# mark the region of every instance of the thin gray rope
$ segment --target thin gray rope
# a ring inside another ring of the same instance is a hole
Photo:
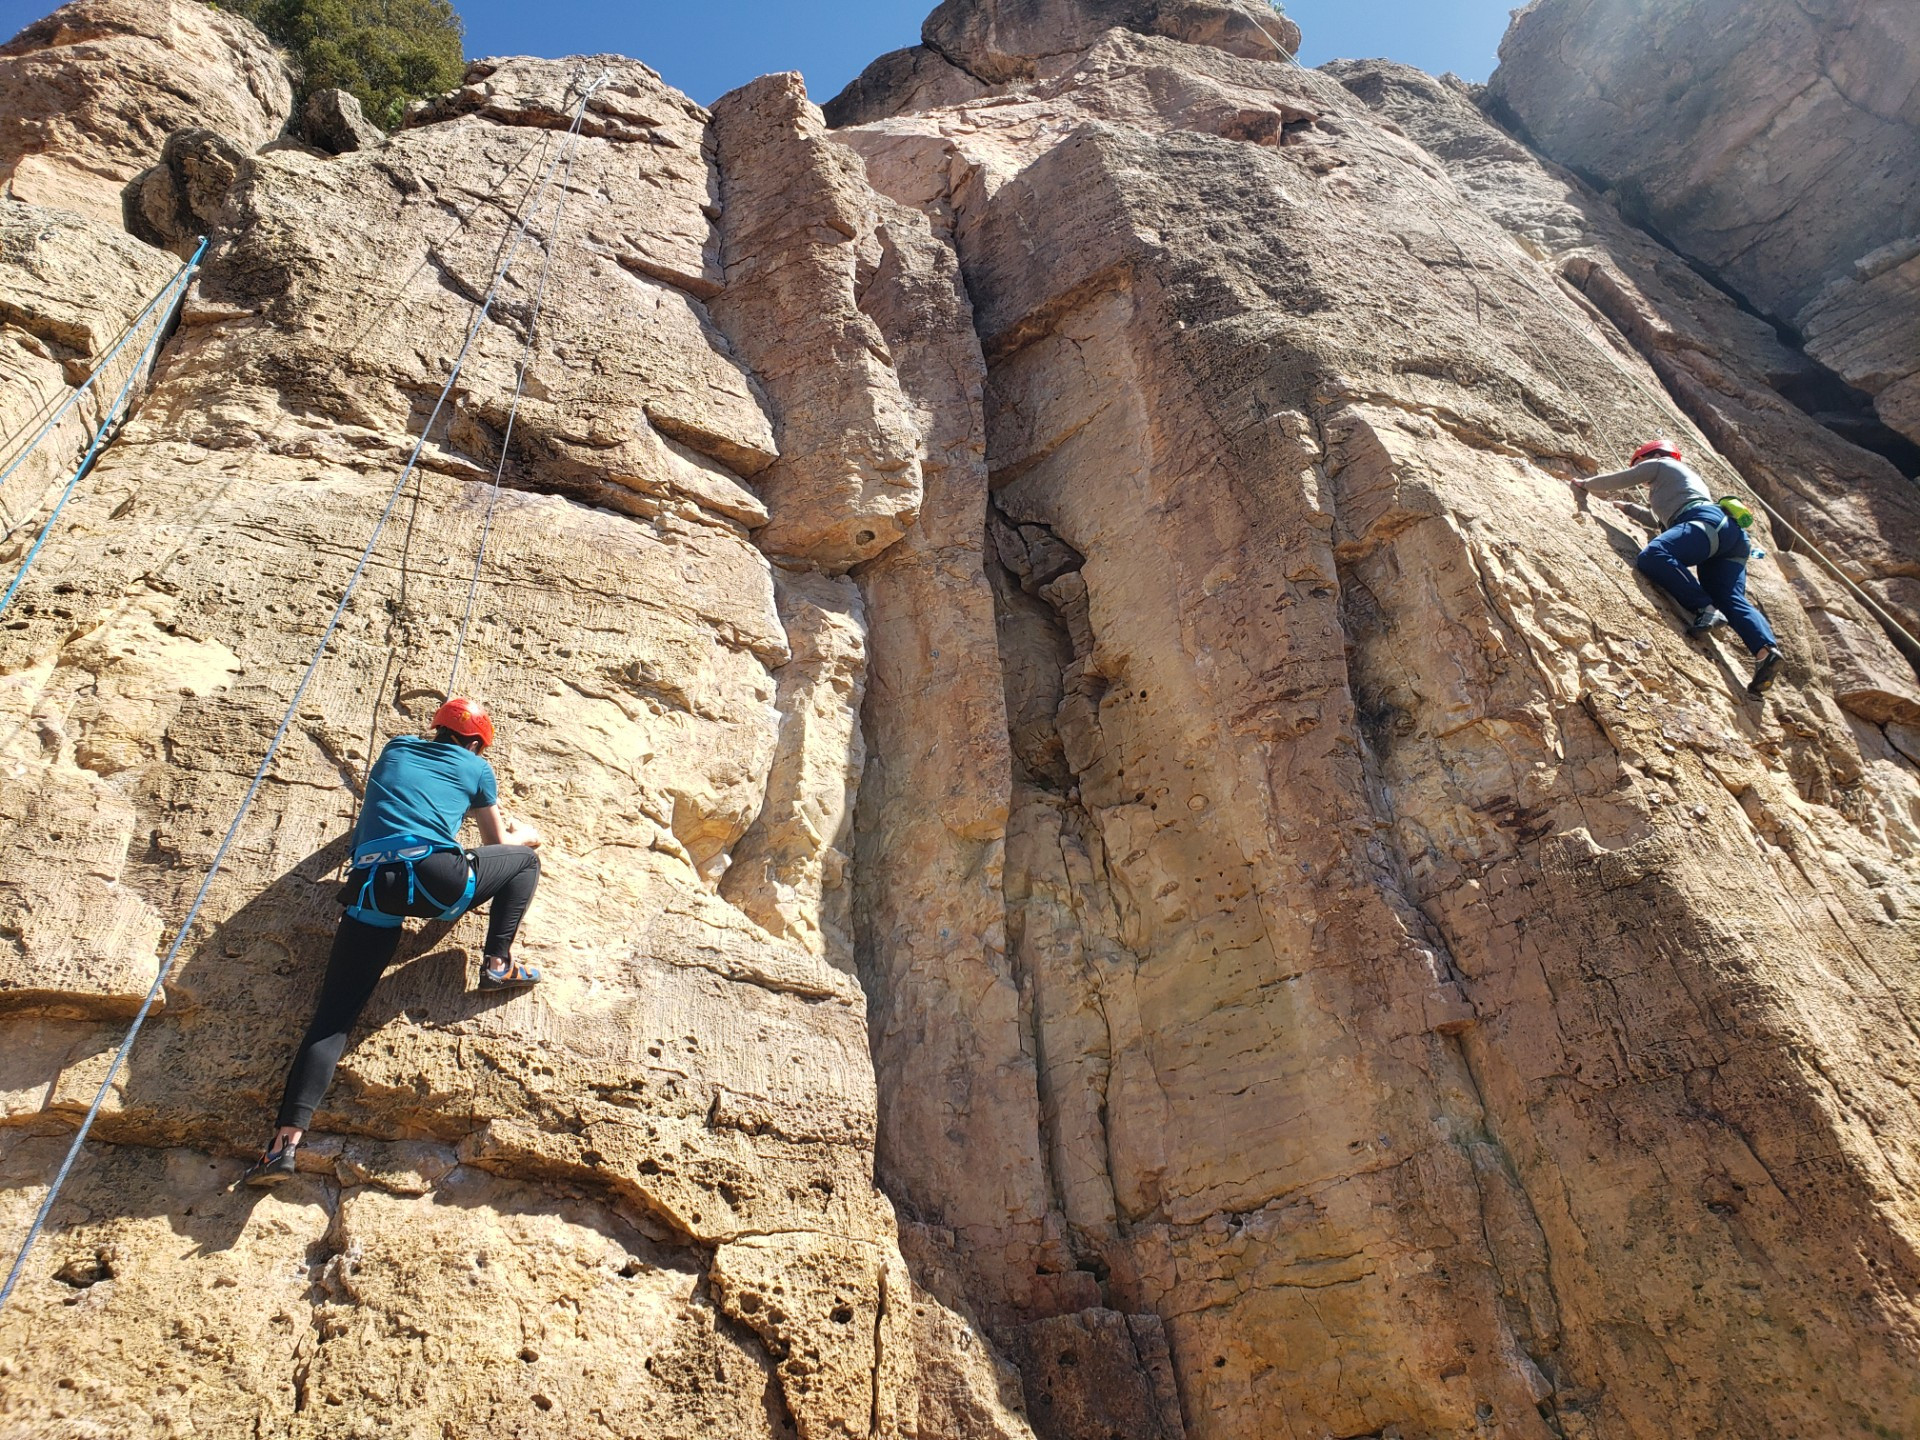
[[[537,199],[522,221],[456,357],[451,372],[335,608],[263,758],[216,852],[195,898],[101,1084],[32,1223],[0,1293],[0,1306],[4,1306],[16,1287],[33,1248],[117,1075],[180,953],[243,822],[267,776],[302,701],[326,653],[353,594],[370,563],[381,536],[422,453],[434,423],[458,379],[474,341],[483,326],[537,206]],[[558,157],[542,182],[541,195],[559,167]],[[585,99],[583,95],[575,125],[584,117]]]
[[[18,567],[16,573],[0,597],[0,613],[4,613],[20,589],[68,503],[108,443],[117,435],[123,407],[139,378],[148,373],[159,346],[198,265],[198,258],[207,244],[203,238],[193,260],[168,283],[175,288],[172,298],[156,320],[152,335],[112,401],[83,456]],[[0,539],[10,539],[13,531]]]
[[[483,519],[463,615],[445,694],[450,699],[454,693],[471,625],[494,513],[500,496],[519,405],[521,401],[560,234],[577,145],[570,145],[547,237],[546,250],[526,334],[495,471]],[[582,108],[590,97],[611,81],[611,73],[605,71],[584,90]],[[569,141],[578,142],[578,124]]]
[[[1575,323],[1563,306],[1549,299],[1522,267],[1516,266],[1500,244],[1491,248],[1496,261],[1529,292],[1606,359],[1609,365],[1638,390],[1665,418],[1686,420],[1671,395],[1658,394],[1596,333]],[[1796,527],[1752,485],[1736,473],[1736,477],[1758,505],[1800,545],[1831,573],[1884,625],[1920,654],[1920,639],[1818,545]],[[1534,337],[1528,338],[1566,392],[1572,395],[1584,413],[1597,441],[1600,437],[1597,421],[1581,392],[1568,383]],[[1304,71],[1304,67],[1259,20],[1250,7],[1250,0],[1236,0],[1243,12],[1272,41],[1288,63]],[[1443,218],[1435,216],[1445,234],[1447,228]],[[1496,296],[1496,303],[1507,308]]]

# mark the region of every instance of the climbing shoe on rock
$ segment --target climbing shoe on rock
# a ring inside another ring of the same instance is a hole
[[[479,979],[479,987],[484,990],[499,990],[530,987],[540,982],[541,973],[538,969],[524,966],[516,961],[503,962],[505,969],[495,968],[493,957],[489,957],[483,964]]]
[[[1702,635],[1717,627],[1727,623],[1726,618],[1717,608],[1710,606],[1698,612],[1686,630],[1689,635]]]
[[[271,1188],[295,1176],[297,1144],[288,1143],[278,1149],[264,1152],[242,1178],[242,1184],[256,1188]]]
[[[1777,671],[1783,660],[1782,652],[1775,648],[1760,661],[1747,688],[1747,693],[1751,698],[1760,699],[1773,684]]]

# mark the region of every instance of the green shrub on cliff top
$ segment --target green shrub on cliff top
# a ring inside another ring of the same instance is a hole
[[[318,89],[337,87],[356,95],[369,119],[389,129],[397,125],[407,101],[448,90],[459,83],[464,70],[462,21],[449,0],[221,0],[219,7],[248,19],[286,51],[297,73],[299,99]]]

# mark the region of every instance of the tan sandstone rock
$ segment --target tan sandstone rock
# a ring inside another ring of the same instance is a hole
[[[1620,191],[1632,210],[1759,307],[1805,333],[1812,354],[1875,397],[1883,420],[1913,439],[1920,433],[1920,267],[1920,26],[1906,0],[1846,0],[1812,7],[1766,0],[1731,7],[1693,0],[1675,4],[1628,0],[1536,0],[1517,15],[1489,89],[1549,155]]]
[[[1920,1134],[1910,997],[1920,979],[1920,728],[1892,642],[1799,555],[1752,575],[1791,659],[1764,705],[1724,632],[1695,643],[1631,563],[1645,531],[1609,504],[1578,509],[1564,482],[1656,431],[1676,431],[1715,486],[1750,487],[1821,543],[1845,541],[1879,601],[1913,606],[1911,499],[1885,464],[1813,422],[1819,369],[1482,117],[1461,89],[1378,65],[1307,74],[1246,34],[1237,5],[948,0],[923,51],[855,88],[831,133],[794,76],[768,76],[703,111],[636,61],[487,59],[379,146],[173,144],[149,220],[213,224],[217,243],[139,413],[81,489],[0,635],[0,1228],[22,1234],[377,522],[393,515],[0,1328],[0,1431],[27,1435],[841,1437],[899,1440],[1646,1440],[1904,1434],[1920,1426]],[[529,994],[472,989],[478,920],[418,928],[380,984],[290,1182],[269,1196],[229,1189],[265,1125],[326,953],[356,788],[384,738],[419,727],[456,676],[494,708],[504,803],[548,836],[522,950],[548,977]],[[107,244],[103,303],[0,267],[26,311],[104,331],[141,267]],[[529,231],[484,319],[479,312],[521,216]]]
[[[0,184],[13,199],[71,210],[118,226],[123,185],[158,159],[162,143],[175,130],[194,126],[218,131],[249,151],[275,137],[288,117],[293,97],[286,65],[252,25],[194,0],[76,0],[20,32],[0,50]]]
[[[246,158],[220,203],[222,233],[149,399],[74,501],[4,631],[7,882],[34,917],[0,938],[0,981],[11,993],[0,1151],[7,1233],[22,1232],[130,1005],[185,910],[421,430],[424,459],[382,540],[100,1123],[88,1180],[66,1195],[0,1328],[0,1425],[33,1429],[79,1422],[126,1434],[192,1423],[209,1433],[575,1434],[597,1423],[645,1435],[915,1434],[923,1418],[965,1414],[980,1440],[1029,1434],[967,1322],[916,1290],[897,1252],[892,1207],[873,1184],[874,1089],[860,989],[847,975],[842,830],[856,779],[864,623],[852,580],[776,572],[753,537],[770,513],[752,487],[778,453],[761,386],[709,312],[729,236],[707,116],[638,63],[494,61],[379,149],[325,156],[293,146]],[[504,803],[547,833],[543,885],[521,944],[544,986],[503,999],[471,989],[478,920],[427,928],[382,983],[288,1186],[271,1197],[226,1192],[267,1119],[325,956],[356,786],[381,740],[420,727],[449,681],[479,535],[491,531],[458,683],[492,705]],[[767,886],[732,906],[714,887],[728,854],[760,857]],[[569,166],[562,132],[581,83],[610,69]],[[474,324],[521,213],[530,226],[488,315]],[[782,1296],[779,1326],[748,1324],[743,1286]],[[750,260],[767,270],[807,239],[774,228]],[[875,402],[850,393],[841,432],[899,402],[897,386]],[[848,202],[880,207],[845,153],[837,161]],[[170,1225],[194,1228],[211,1263],[167,1248]],[[428,417],[471,327],[474,337],[447,407]],[[514,384],[528,341],[526,395],[504,439]],[[877,422],[877,444],[917,444],[917,430]],[[893,244],[932,245],[910,225]]]
[[[1051,1286],[1092,1346],[1119,1345],[1107,1310],[1164,1324],[1188,1435],[1782,1435],[1912,1423],[1910,1148],[1916,1134],[1899,1006],[1912,969],[1913,774],[1879,730],[1850,724],[1812,664],[1759,712],[1742,700],[1739,656],[1694,650],[1629,563],[1639,542],[1623,519],[1577,515],[1563,478],[1687,413],[1613,323],[1565,292],[1435,161],[1327,79],[1124,32],[989,102],[921,110],[842,131],[878,183],[952,230],[985,352],[994,579],[1014,785],[1002,884],[1017,1011],[997,1030],[942,994],[986,979],[970,949],[945,968],[875,936],[861,974],[918,1027],[916,1050],[881,1060],[881,1166],[906,1210],[930,1223],[996,1206],[1037,1145],[1062,1283]],[[985,1043],[983,1105],[1008,1118],[1002,1078],[1036,1066],[1039,1125],[960,1167],[922,1139],[971,1122],[969,1090],[915,1087],[914,1054]],[[1811,622],[1777,572],[1756,572],[1754,588],[1798,654],[1819,656]],[[1814,867],[1835,911],[1800,907],[1792,866]],[[1731,486],[1739,476],[1701,437],[1702,463]],[[993,1278],[970,1256],[982,1304]]]

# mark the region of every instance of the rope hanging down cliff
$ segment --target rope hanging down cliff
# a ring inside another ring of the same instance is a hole
[[[460,627],[444,695],[453,697],[471,625],[494,513],[499,498],[520,404],[540,322],[555,254],[557,250],[575,153],[568,150],[553,218],[547,232],[545,254],[528,323],[482,524]],[[604,72],[587,87],[583,101],[611,81],[610,72]]]
[[[79,400],[87,394],[136,332],[157,307],[161,306],[180,281],[196,267],[207,246],[207,241],[202,238],[194,254],[179,271],[169,278],[134,318],[125,327],[119,336],[80,385],[70,390],[40,427],[14,454],[12,458],[0,472],[0,487],[4,486],[16,471]],[[7,443],[11,445],[20,439],[17,432]]]
[[[1920,661],[1920,639],[1809,537],[1804,534],[1736,471],[1733,476],[1759,507],[1803,549],[1837,579],[1886,628],[1905,642],[1909,656]],[[1670,395],[1662,395],[1625,364],[1622,358],[1597,335],[1581,327],[1518,266],[1504,252],[1504,247],[1492,247],[1495,260],[1523,287],[1596,350],[1660,412],[1669,419],[1687,419]],[[1259,0],[1234,0],[1238,7],[1272,44],[1285,63],[1305,72],[1306,68],[1255,12]],[[1523,323],[1520,328],[1566,392],[1580,405],[1597,442],[1601,439],[1595,418],[1577,387],[1570,386]],[[1436,221],[1457,250],[1458,242],[1447,230],[1444,217],[1436,212]],[[1429,181],[1437,195],[1451,203],[1435,182]]]
[[[214,854],[192,904],[170,944],[147,993],[111,1063],[27,1233],[0,1293],[0,1306],[4,1306],[17,1285],[34,1246],[132,1046],[179,955],[231,847],[268,774],[355,591],[370,564],[380,538],[420,458],[431,430],[460,376],[471,347],[488,318],[500,288],[546,190],[561,165],[558,156],[542,178],[539,194],[518,224],[481,305],[467,331],[442,390],[340,596],[236,812]],[[594,86],[580,96],[568,133],[570,140],[578,135]]]
[[[27,576],[73,494],[117,429],[126,403],[137,381],[146,373],[206,249],[208,241],[203,237],[190,260],[169,280],[142,316],[161,306],[151,337],[100,421],[89,446],[0,599],[0,613],[4,613]],[[65,406],[43,427],[42,432],[0,477],[0,483],[7,479],[63,414]],[[138,320],[101,364],[102,368],[137,329]],[[70,405],[100,372],[99,368],[69,400]]]
[[[558,243],[573,165],[577,154],[578,122],[568,133],[561,157],[563,167],[553,217],[547,228],[543,263],[521,350],[514,387],[481,528],[453,660],[443,698],[452,699],[471,625],[492,522],[502,485],[513,434]],[[400,647],[390,641],[386,665],[375,694],[366,750],[368,773],[381,749],[380,713]],[[402,548],[399,606],[404,626],[408,567],[406,560],[417,516],[420,487],[416,480],[413,507],[406,526],[406,540]],[[612,81],[611,71],[603,71],[583,90],[582,103]],[[526,209],[526,223],[531,225],[545,187]],[[364,802],[364,784],[350,832],[358,826],[360,804]],[[404,685],[404,674],[396,684]]]

